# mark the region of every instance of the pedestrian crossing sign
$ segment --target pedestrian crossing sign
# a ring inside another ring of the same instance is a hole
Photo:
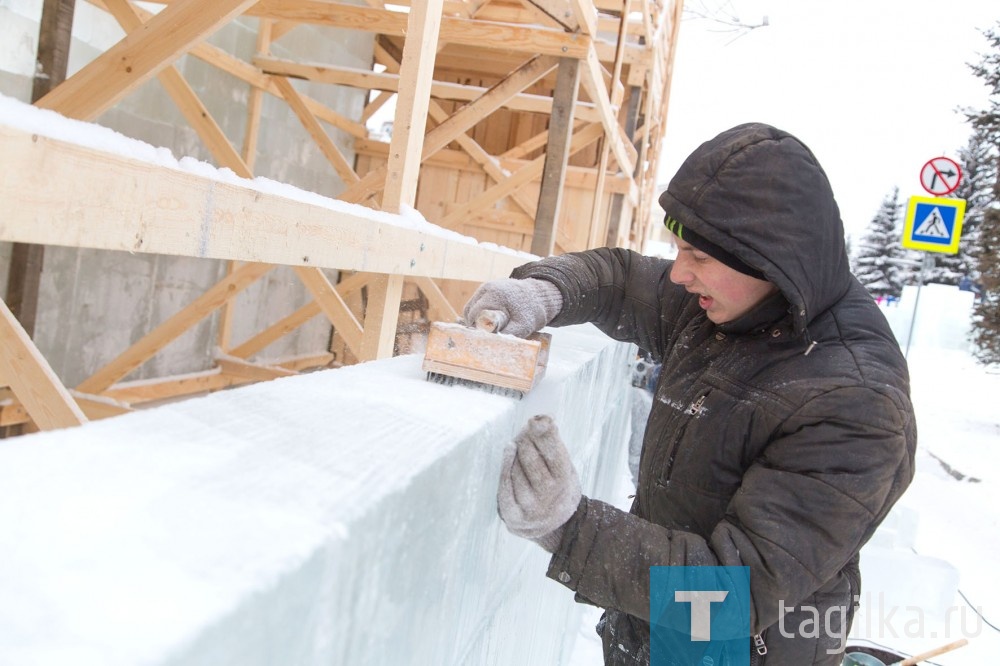
[[[957,254],[966,203],[963,199],[913,196],[909,200],[903,231],[902,246],[913,249],[949,254]]]

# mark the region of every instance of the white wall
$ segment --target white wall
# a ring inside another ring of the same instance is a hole
[[[629,362],[635,351],[587,326],[555,330],[546,379],[521,401],[427,382],[415,355],[262,383],[60,431],[0,441],[0,663],[97,665],[136,664],[332,664],[497,665],[566,664],[583,612],[567,589],[544,577],[547,559],[540,547],[507,534],[497,515],[495,495],[502,449],[533,413],[554,413],[589,496],[624,503],[629,414]]]

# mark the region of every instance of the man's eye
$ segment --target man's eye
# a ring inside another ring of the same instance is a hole
[[[709,259],[708,255],[697,253],[693,253],[692,256],[695,261],[700,264],[706,263]]]

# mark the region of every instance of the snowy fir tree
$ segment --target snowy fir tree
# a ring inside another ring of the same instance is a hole
[[[853,273],[875,298],[890,297],[899,297],[905,284],[915,283],[918,269],[898,262],[902,260],[914,260],[912,253],[904,249],[901,244],[902,205],[899,201],[899,192],[898,187],[885,197],[878,211],[869,224],[864,235],[856,245],[852,267]]]
[[[979,285],[981,292],[973,311],[973,340],[978,360],[988,364],[1000,364],[1000,21],[993,28],[983,31],[990,48],[978,64],[971,66],[976,76],[982,79],[990,91],[987,109],[967,115],[975,131],[980,132],[991,146],[994,163],[992,195],[983,207],[983,214],[979,223],[976,254]]]
[[[996,148],[989,140],[988,133],[981,128],[974,128],[966,146],[956,151],[962,170],[962,178],[958,187],[952,196],[967,201],[958,252],[953,255],[942,254],[936,255],[936,265],[929,273],[925,281],[951,285],[960,285],[964,279],[978,280],[977,260],[979,243],[978,233],[981,221],[988,205],[993,197],[993,188],[996,178]]]

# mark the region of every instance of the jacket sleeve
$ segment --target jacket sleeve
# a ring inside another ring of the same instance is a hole
[[[751,624],[755,633],[778,620],[779,599],[787,606],[797,605],[840,571],[867,540],[911,480],[914,438],[906,436],[913,422],[890,397],[868,389],[845,387],[814,398],[790,419],[744,475],[743,482],[709,540],[688,532],[667,529],[598,501],[585,498],[567,525],[561,545],[550,561],[548,576],[564,584],[592,603],[649,620],[649,567],[656,565],[700,566],[705,565],[750,566]],[[848,419],[844,415],[846,405],[853,406]]]
[[[665,328],[678,320],[686,291],[669,282],[670,261],[646,256],[621,248],[601,248],[584,252],[564,254],[521,266],[511,274],[515,279],[538,278],[553,282],[563,297],[562,310],[550,325],[561,326],[590,322],[614,339],[632,342],[657,356],[662,356],[663,340],[669,339],[670,331]]]

